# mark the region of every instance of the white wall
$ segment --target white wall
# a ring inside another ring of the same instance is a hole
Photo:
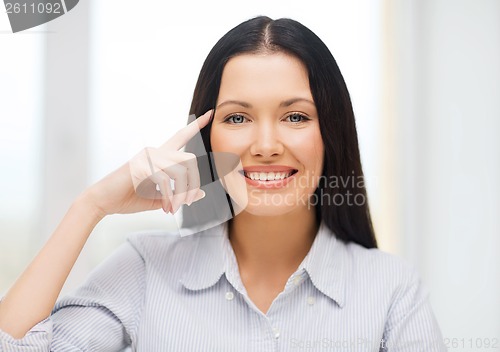
[[[479,350],[476,339],[500,337],[500,204],[500,54],[500,2],[495,0],[470,1],[466,0],[427,0],[423,1],[386,1],[387,20],[391,30],[387,31],[388,50],[386,58],[386,71],[387,87],[392,93],[385,106],[392,116],[391,137],[394,148],[392,154],[395,166],[394,186],[397,191],[394,208],[400,220],[398,226],[402,234],[402,254],[417,263],[424,279],[431,289],[431,299],[446,338],[465,338],[465,350]]]

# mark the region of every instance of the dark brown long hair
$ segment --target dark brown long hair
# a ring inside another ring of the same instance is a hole
[[[244,22],[232,29],[217,42],[208,55],[202,67],[194,92],[190,113],[198,116],[215,107],[218,97],[223,69],[230,58],[245,53],[265,53],[282,52],[293,55],[302,61],[308,70],[310,88],[316,105],[325,152],[323,174],[318,187],[315,192],[319,204],[316,208],[317,221],[323,221],[336,237],[346,242],[355,242],[367,248],[376,248],[377,244],[373,228],[365,190],[353,109],[349,93],[342,75],[334,58],[324,43],[308,28],[296,21],[289,19],[273,20],[262,15]],[[210,125],[201,131],[206,151],[211,152]]]

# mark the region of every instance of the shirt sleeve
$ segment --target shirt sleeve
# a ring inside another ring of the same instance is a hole
[[[86,351],[119,351],[132,344],[136,341],[136,333],[143,304],[145,289],[145,266],[143,258],[129,240],[121,246],[105,261],[94,270],[84,284],[72,294],[63,298],[56,303],[50,317],[36,325],[21,339],[15,339],[6,333],[0,330],[0,351],[32,352],[51,351],[57,352]]]
[[[49,317],[33,327],[22,339],[15,339],[4,331],[0,330],[0,352],[42,352],[49,351],[50,341],[52,337],[52,322]]]
[[[429,291],[422,283],[416,270],[412,269],[407,277],[407,281],[403,284],[395,295],[395,300],[389,311],[384,334],[380,346],[380,351],[386,352],[391,351],[406,352],[415,351],[438,352],[447,351],[443,338],[429,301]]]

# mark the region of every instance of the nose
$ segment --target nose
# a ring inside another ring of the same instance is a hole
[[[268,157],[278,156],[282,154],[284,150],[284,146],[278,130],[278,126],[276,126],[270,122],[264,123],[259,123],[259,127],[254,130],[255,134],[250,150],[251,154],[255,156]]]

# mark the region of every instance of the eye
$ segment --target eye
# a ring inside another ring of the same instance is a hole
[[[309,118],[304,115],[297,113],[292,113],[286,117],[286,120],[293,123],[299,123],[304,122],[310,120],[310,118]]]
[[[246,118],[242,115],[239,114],[235,114],[228,117],[224,120],[224,122],[232,124],[239,124],[244,123]]]

